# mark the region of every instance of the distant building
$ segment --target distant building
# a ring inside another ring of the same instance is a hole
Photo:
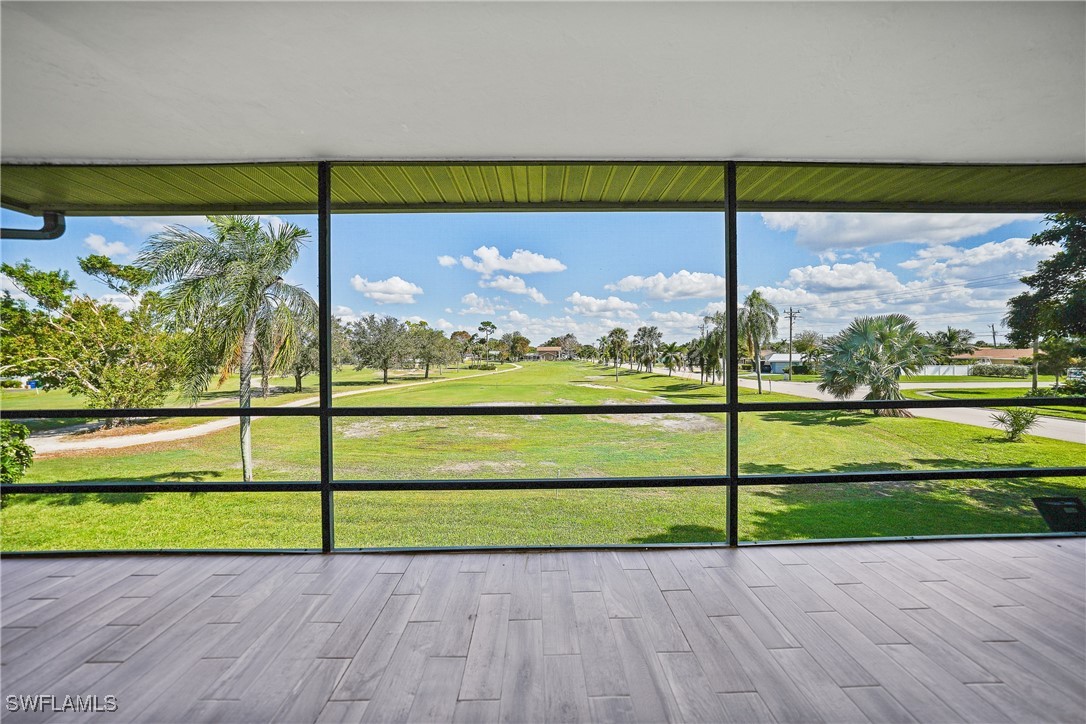
[[[952,363],[963,364],[1018,364],[1023,358],[1031,358],[1033,354],[1032,349],[993,348],[979,347],[972,353],[956,355],[950,358]]]
[[[555,360],[561,359],[562,353],[562,348],[558,346],[548,347],[545,346],[537,348],[538,358],[542,360],[554,361]]]
[[[785,372],[789,365],[789,355],[785,353],[773,353],[763,357],[763,365],[769,365],[771,374],[780,374]],[[793,366],[801,364],[801,356],[793,352],[792,359]]]

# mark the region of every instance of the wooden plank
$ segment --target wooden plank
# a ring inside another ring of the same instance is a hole
[[[785,591],[797,606],[804,612],[825,611],[835,610],[804,581],[793,572],[800,570],[808,574],[808,578],[817,574],[820,579],[832,584],[830,580],[822,576],[820,571],[805,564],[784,566],[774,556],[761,556],[755,559],[764,574],[770,585],[774,585]]]
[[[491,556],[487,553],[467,553],[462,556],[459,573],[484,573],[488,570],[489,562]]]
[[[326,703],[316,720],[316,724],[353,724],[360,721],[369,702],[365,701],[337,701],[333,700]]]
[[[385,573],[395,573],[402,574],[406,573],[407,568],[412,561],[420,556],[404,553],[389,553],[385,554],[379,554],[382,561],[378,572]]]
[[[466,657],[475,623],[484,576],[482,572],[461,572],[455,577],[452,587],[452,591],[441,620],[436,640],[431,649],[431,656],[447,656]]]
[[[709,571],[715,569],[704,569],[687,551],[675,550],[670,552],[669,557],[686,584],[685,588],[693,594],[706,614],[710,616],[737,615],[738,612],[731,600],[731,593],[723,589],[718,579],[711,575]]]
[[[399,583],[395,591],[397,595],[417,595],[421,594],[432,571],[438,559],[433,556],[416,555],[411,557],[406,565]]]
[[[330,658],[352,658],[357,654],[376,620],[388,602],[400,579],[400,574],[389,574],[377,573],[361,595],[344,615],[336,632],[329,640],[319,655]],[[319,608],[314,619],[321,620]]]
[[[175,681],[167,683],[147,707],[138,711],[131,711],[126,701],[124,710],[126,717],[132,715],[130,721],[165,722],[177,717],[179,712],[183,712],[196,700],[202,698],[204,694],[226,671],[234,663],[234,659],[199,659]]]
[[[458,692],[461,688],[465,662],[464,658],[451,658],[431,657],[426,661],[421,681],[414,695],[407,721],[422,723],[443,723],[453,721],[457,704]],[[479,577],[481,586],[482,578],[481,571],[470,574]]]
[[[441,620],[446,606],[453,590],[453,584],[459,572],[460,556],[440,556],[424,585],[412,615],[411,621],[421,622],[426,621],[436,622]]]
[[[511,553],[497,553],[490,556],[483,587],[483,594],[509,594],[513,592],[513,586],[514,570],[517,560],[516,556]]]
[[[581,652],[585,675],[585,686],[588,697],[629,695],[621,660],[611,628],[602,592],[578,592],[572,594],[578,645]],[[546,627],[543,636],[546,642]],[[651,576],[646,570],[642,572]]]
[[[347,667],[349,662],[342,659],[313,659],[307,671],[269,721],[282,722],[306,722],[315,721],[327,704],[339,678]]]
[[[343,675],[332,697],[338,700],[368,700],[373,696],[398,643],[407,627],[414,607],[419,599],[417,595],[404,596],[391,595],[370,629],[361,646],[354,655],[351,663]]]
[[[817,710],[775,660],[769,650],[763,646],[751,628],[739,617],[719,617],[711,620],[737,658],[743,662],[744,673],[753,685],[753,689],[759,692],[768,707],[778,721],[798,724],[823,721]]]
[[[866,723],[868,718],[845,693],[819,664],[811,653],[804,649],[775,649],[770,652],[776,662],[787,675],[822,720],[829,722]],[[766,694],[762,687],[758,686],[760,692]]]
[[[535,619],[540,621],[542,617],[542,581],[538,554],[517,554],[513,576],[513,585],[510,616],[511,620]]]
[[[666,552],[660,551],[653,551],[644,553],[644,558],[648,567],[656,581],[658,587],[661,591],[668,590],[681,590],[688,589],[688,585]]]
[[[816,653],[819,663],[836,683],[839,687],[876,685],[877,681],[837,642],[794,604],[783,591],[774,586],[756,589],[755,594],[777,618],[785,623],[798,642],[807,650]]]
[[[594,553],[589,551],[571,552],[567,558],[568,569],[570,578],[571,588],[574,592],[589,591],[602,591],[601,585]]]
[[[1054,712],[1046,709],[1041,702],[1032,703],[1023,697],[1010,686],[1004,683],[980,683],[967,686],[980,697],[1003,712],[1013,722],[1057,722],[1061,721]]]
[[[941,636],[936,635],[903,611],[898,609],[863,585],[844,585],[840,587],[844,592],[888,624],[931,659],[936,661],[960,683],[997,682],[998,678],[978,664]]]
[[[690,651],[689,645],[658,585],[655,577],[650,570],[628,570],[627,575],[639,609],[642,613],[642,619],[654,650],[658,652],[681,652]]]
[[[762,723],[771,724],[776,721],[760,694],[756,692],[735,692],[733,693],[723,693],[717,695],[725,715],[724,721],[758,724]]]
[[[720,635],[717,629],[701,609],[690,591],[667,591],[664,595],[691,648],[701,665],[715,693],[755,690],[744,671],[748,663],[739,661],[728,644]]]
[[[791,569],[796,577],[800,579],[832,606],[833,610],[845,616],[851,624],[874,643],[881,644],[908,643],[903,636],[843,592],[817,571],[807,566],[798,566]]]
[[[363,714],[362,722],[376,722],[407,721],[416,694],[422,681],[429,654],[430,647],[436,635],[439,624],[435,622],[409,622],[406,627],[379,682],[372,693],[370,702]]]
[[[919,721],[909,713],[910,712],[881,686],[863,687],[845,689],[846,694],[868,718],[871,722],[884,722],[888,724],[911,724]]]
[[[842,645],[897,701],[907,703],[909,713],[920,721],[952,721],[960,718],[955,712],[895,662],[878,646],[857,629],[841,613],[812,613],[807,615]]]
[[[707,724],[714,724],[725,721],[724,714],[713,687],[694,654],[682,653],[662,653],[657,655],[662,669],[670,685],[680,716],[679,721],[688,722],[703,722]]]
[[[541,570],[543,572],[568,571],[568,566],[565,552],[561,551],[542,552],[539,555]]]
[[[364,594],[368,586],[378,574],[378,561],[374,558],[363,558],[361,563],[334,585],[325,599],[314,615],[313,622],[324,622],[340,623],[355,604]]]
[[[591,717],[585,685],[585,680],[581,657],[577,654],[544,656],[545,690],[544,716],[547,722],[563,723],[591,721]]]
[[[567,571],[543,571],[541,575],[542,579],[542,603],[543,643],[545,655],[575,654],[580,652],[577,636],[576,620],[573,603],[573,597]]]
[[[452,720],[453,724],[478,724],[484,722],[498,722],[500,715],[500,701],[494,700],[461,700],[457,702]]]
[[[619,560],[613,552],[599,551],[596,555],[597,564],[601,579],[601,586],[609,616],[613,618],[632,618],[640,616],[640,612],[637,608],[629,582]]]
[[[459,700],[500,699],[508,636],[511,596],[507,594],[486,594],[481,596],[478,608],[478,614],[470,642],[459,696]]]
[[[610,623],[620,655],[634,710],[635,720],[647,724],[665,721],[678,721],[680,713],[678,706],[658,657],[653,650],[641,619],[611,619]]]
[[[755,589],[747,588],[730,568],[709,569],[711,575],[717,578],[721,588],[728,591],[732,604],[738,613],[756,633],[766,648],[784,648],[795,647],[799,644],[788,630],[761,602],[754,594]]]
[[[631,724],[637,721],[633,707],[632,700],[627,696],[619,697],[589,697],[589,707],[591,715],[591,721],[598,722],[615,722],[619,724]]]
[[[891,645],[881,647],[895,662],[956,711],[963,719],[988,723],[1010,721],[1003,713],[980,697],[968,687],[947,674],[943,668],[912,645]]]
[[[500,720],[505,723],[534,722],[545,721],[545,685],[542,620],[517,620],[509,623],[506,655],[500,706]]]
[[[623,569],[628,570],[647,570],[647,564],[643,555],[639,550],[615,550],[613,553]]]

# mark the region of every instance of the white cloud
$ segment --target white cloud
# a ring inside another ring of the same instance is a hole
[[[512,310],[506,315],[506,319],[514,325],[522,325],[527,323],[531,320],[530,316],[517,310]]]
[[[1037,215],[1021,214],[923,214],[877,213],[762,212],[762,219],[768,228],[779,231],[796,230],[796,244],[815,251],[866,247],[881,244],[903,242],[930,245],[949,243],[988,232],[1015,221],[1037,219]]]
[[[703,316],[692,313],[670,310],[672,311],[662,312],[655,311],[650,314],[650,319],[654,322],[671,326],[691,329],[700,327],[703,322]]]
[[[605,299],[596,298],[575,292],[565,300],[571,304],[571,308],[565,309],[567,313],[589,316],[601,316],[616,314],[621,317],[636,317],[638,307],[636,303],[623,300],[615,296],[610,296]]]
[[[645,293],[648,298],[668,301],[677,299],[723,297],[725,293],[725,278],[716,274],[701,272],[690,272],[684,269],[669,276],[660,273],[647,277],[632,275],[625,277],[614,284],[608,284],[605,288],[611,291],[640,291]]]
[[[99,303],[113,305],[123,312],[130,311],[136,307],[139,297],[134,299],[122,294],[109,293],[98,298]]]
[[[563,271],[568,267],[556,258],[549,258],[537,253],[517,248],[508,258],[502,256],[497,247],[487,246],[482,246],[472,251],[477,260],[464,255],[460,260],[464,267],[488,277],[499,271],[505,271],[517,274],[544,273]]]
[[[423,294],[423,289],[417,285],[405,280],[398,276],[394,276],[385,280],[375,281],[370,281],[356,274],[351,279],[352,287],[368,298],[379,304],[412,304],[416,302],[415,296]]]
[[[84,245],[89,248],[96,254],[106,256],[112,258],[116,256],[126,255],[130,255],[132,251],[129,246],[120,241],[108,242],[103,235],[91,233],[84,240]]]
[[[543,294],[536,288],[527,286],[526,282],[520,277],[510,275],[508,276],[500,275],[489,280],[485,279],[480,280],[479,284],[481,287],[498,289],[509,293],[528,296],[533,301],[540,304],[548,304],[549,302]]]
[[[998,242],[988,242],[973,248],[965,248],[948,245],[942,245],[919,249],[912,259],[897,264],[902,268],[912,270],[924,277],[953,275],[966,270],[970,277],[982,276],[982,272],[994,274],[1001,273],[1017,277],[1032,272],[1039,261],[1049,258],[1059,250],[1054,246],[1031,246],[1026,239],[1012,238]]]
[[[362,315],[355,312],[351,307],[340,305],[338,305],[333,308],[333,316],[338,318],[343,322],[349,324],[359,320]]]
[[[461,310],[460,314],[483,315],[487,315],[494,314],[497,310],[501,308],[494,300],[478,295],[473,292],[463,296],[460,302],[466,306]]]
[[[206,227],[206,218],[202,216],[151,216],[147,217],[111,217],[110,221],[116,225],[135,230],[142,236],[147,236],[164,231],[168,226],[182,226],[199,230]]]
[[[455,257],[447,255],[441,255],[437,257],[438,264],[444,267],[449,267],[457,265],[457,260]]]
[[[861,290],[886,290],[895,289],[901,285],[896,276],[888,270],[878,267],[873,262],[859,262],[854,264],[840,263],[832,265],[807,266],[791,269],[787,282],[790,287],[816,293],[823,292]]]
[[[445,331],[452,331],[456,329],[455,325],[443,318],[439,318],[435,324],[435,328]]]

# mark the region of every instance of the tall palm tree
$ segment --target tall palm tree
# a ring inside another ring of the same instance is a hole
[[[760,353],[762,346],[768,344],[771,339],[777,335],[777,327],[779,316],[778,310],[755,289],[747,297],[742,308],[738,311],[738,324],[740,333],[745,337],[752,352],[757,379],[758,394],[762,394],[761,364]]]
[[[305,332],[317,328],[317,304],[302,287],[286,283],[282,277],[292,268],[310,232],[290,223],[261,225],[257,218],[244,216],[211,216],[209,236],[185,227],[171,227],[150,237],[135,263],[150,274],[152,284],[167,284],[163,299],[179,328],[189,330],[191,340],[186,353],[183,389],[193,401],[209,386],[212,376],[217,373],[220,385],[231,371],[237,370],[240,377],[239,403],[242,408],[250,407],[254,352],[262,329],[270,336],[264,342],[271,355],[267,365],[274,368],[279,358],[292,359]],[[239,419],[243,480],[252,482],[251,420],[247,415]]]
[[[676,343],[672,342],[662,346],[660,350],[662,363],[667,367],[670,377],[675,367],[681,367],[683,355],[683,348]]]
[[[902,400],[899,382],[901,376],[915,373],[932,361],[936,353],[928,338],[917,330],[917,323],[902,313],[879,316],[857,318],[844,330],[827,341],[822,374],[823,381],[819,386],[819,391],[828,392],[839,399],[847,399],[862,385],[868,385],[870,389],[864,400]],[[876,412],[889,416],[912,417],[908,410],[884,410]]]
[[[619,363],[626,349],[628,341],[628,333],[626,329],[619,327],[615,327],[607,334],[608,344],[608,351],[614,360],[614,367],[616,382],[618,379],[618,369]]]

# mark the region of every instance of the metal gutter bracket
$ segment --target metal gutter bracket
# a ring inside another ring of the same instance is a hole
[[[0,238],[6,239],[37,240],[41,241],[58,239],[65,232],[66,226],[64,213],[56,211],[44,211],[43,216],[43,225],[41,229],[28,229],[6,228],[0,229]]]

